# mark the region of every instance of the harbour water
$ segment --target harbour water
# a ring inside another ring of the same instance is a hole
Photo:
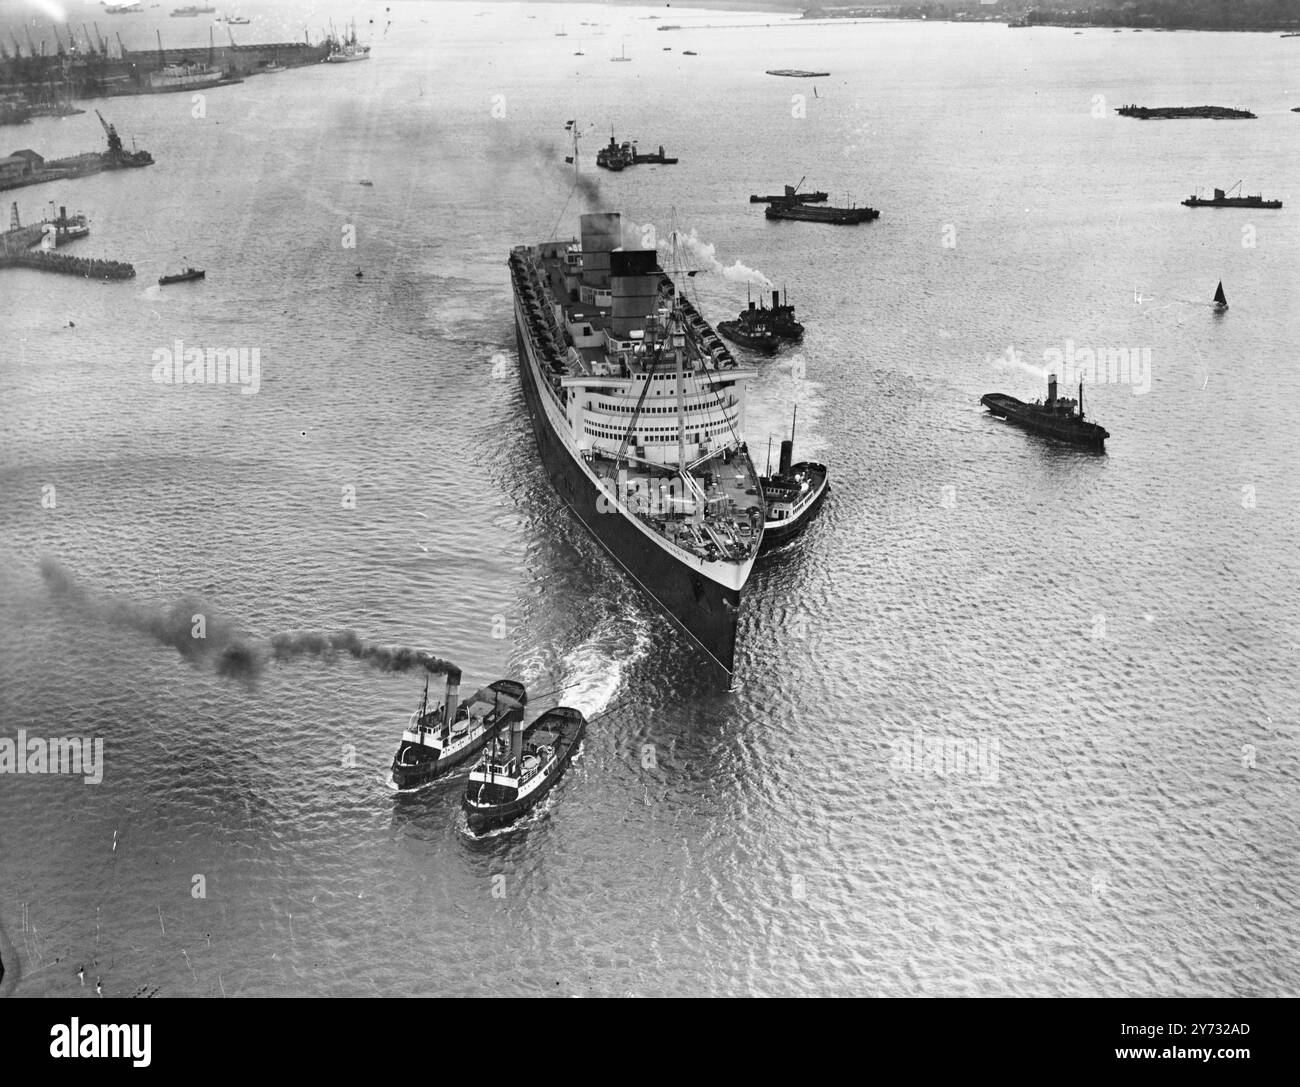
[[[394,6],[366,63],[292,70],[205,93],[112,99],[110,121],[154,154],[156,165],[13,194],[33,218],[49,199],[89,214],[93,234],[68,252],[131,261],[140,277],[112,285],[10,269],[0,280],[0,735],[102,737],[104,779],[0,775],[0,924],[20,957],[19,995],[74,995],[81,965],[112,996],[502,994],[1295,995],[1297,990],[1297,573],[1300,295],[1294,49],[1275,35],[1111,32],[900,23],[772,28],[778,16],[673,11],[683,31],[655,32],[657,9],[456,3]],[[575,233],[584,202],[564,164],[567,119],[579,119],[585,173],[610,129],[681,159],[597,177],[603,205],[656,232],[695,232],[692,267],[727,267],[689,280],[707,318],[733,317],[747,295],[735,261],[788,289],[808,333],[799,349],[759,363],[747,428],[756,463],[799,405],[798,456],[828,461],[834,490],[812,529],[758,566],[744,604],[736,689],[726,692],[565,512],[538,467],[518,382],[506,260],[511,245]],[[149,637],[131,617],[175,606],[260,640],[283,631],[352,629],[368,641],[422,647],[460,664],[468,687],[510,675],[596,715],[580,758],[543,808],[520,827],[474,841],[465,831],[456,782],[397,798],[383,780],[422,681],[348,661],[298,661],[234,679]],[[1084,348],[1142,359],[1125,383],[1089,374],[1085,408],[1112,433],[1104,457],[1051,445],[988,417],[982,393],[1043,396],[1046,358],[1082,360]],[[767,221],[747,195],[807,181],[883,212],[865,227]],[[258,352],[259,388],[156,383],[155,360],[177,344]],[[0,139],[53,157],[99,146],[93,114],[0,130]],[[1246,105],[1255,120],[1142,122],[1113,115],[1121,103]],[[1242,177],[1282,211],[1189,210],[1182,197]],[[292,7],[244,5],[260,40],[302,38]],[[51,593],[39,562],[48,557],[87,594],[83,605]],[[150,285],[182,261],[208,270],[202,284]],[[764,75],[778,66],[829,70],[816,84]],[[1217,316],[1208,303],[1220,279],[1232,308]]]

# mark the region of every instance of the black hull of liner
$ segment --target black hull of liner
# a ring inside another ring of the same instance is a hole
[[[596,502],[599,496],[550,427],[528,364],[523,332],[516,328],[522,383],[542,463],[556,491],[593,536],[632,578],[646,596],[700,646],[729,676],[733,671],[740,593],[723,586],[672,557],[669,553],[645,539],[638,529],[617,512],[599,513]]]

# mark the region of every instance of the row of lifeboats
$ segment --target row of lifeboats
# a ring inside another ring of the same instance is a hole
[[[563,344],[563,334],[556,323],[552,309],[540,299],[541,289],[535,284],[536,270],[516,255],[511,260],[517,262],[514,269],[515,278],[528,314],[530,329],[534,343],[539,344],[554,375],[568,372],[564,362],[566,354]]]
[[[689,329],[708,354],[715,368],[735,368],[737,363],[720,337],[708,324],[684,295],[680,300],[683,312],[687,315]]]

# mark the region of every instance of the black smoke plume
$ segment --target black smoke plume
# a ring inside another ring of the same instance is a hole
[[[352,630],[323,633],[281,633],[266,642],[251,637],[194,598],[184,598],[166,607],[93,595],[56,561],[46,557],[40,564],[41,574],[53,596],[113,627],[144,634],[172,648],[196,665],[205,666],[225,677],[251,679],[261,674],[268,662],[288,663],[306,656],[331,664],[341,659],[353,659],[385,672],[404,672],[419,668],[433,674],[460,677],[460,671],[454,663],[421,650],[367,644]],[[196,615],[203,616],[203,637],[195,637]]]

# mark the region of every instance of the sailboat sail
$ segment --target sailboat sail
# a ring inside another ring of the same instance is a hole
[[[1214,296],[1214,301],[1216,305],[1222,308],[1227,308],[1226,297],[1220,280]]]

